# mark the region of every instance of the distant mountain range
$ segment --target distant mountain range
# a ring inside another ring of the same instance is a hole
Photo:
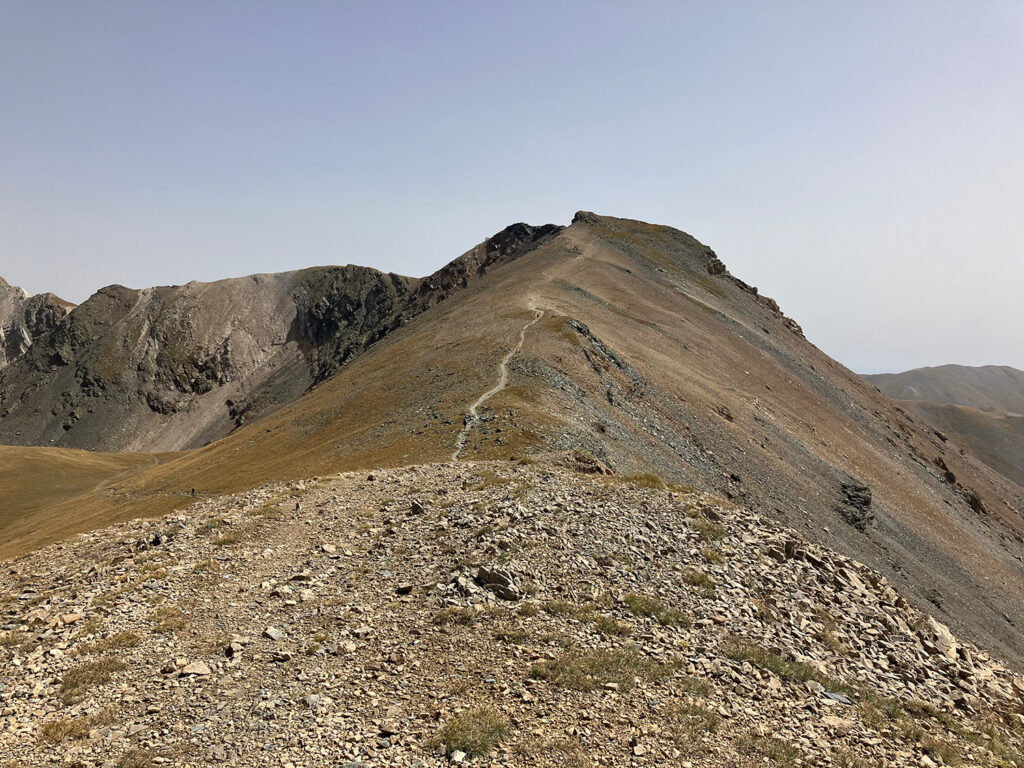
[[[905,407],[963,443],[975,455],[1018,484],[1024,484],[1024,372],[1007,366],[972,367],[955,365],[914,369],[896,374],[870,375],[863,377],[891,397],[904,402]]]

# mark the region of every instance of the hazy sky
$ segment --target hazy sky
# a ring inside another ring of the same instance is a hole
[[[1024,2],[820,2],[413,2],[145,2],[0,2],[0,275],[32,292],[52,291],[77,302],[109,282],[143,287],[332,263],[357,263],[414,275],[427,274],[510,222],[567,223],[577,209],[671,224],[712,246],[733,273],[775,298],[821,348],[857,371],[873,372],[949,362],[1024,364]]]

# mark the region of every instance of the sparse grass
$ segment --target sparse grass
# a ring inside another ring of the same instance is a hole
[[[119,758],[115,768],[149,768],[155,763],[154,756],[150,751],[141,749],[131,749]]]
[[[500,642],[508,644],[517,645],[521,644],[528,639],[529,633],[523,630],[507,630],[496,633],[494,637]]]
[[[276,518],[279,514],[280,510],[277,502],[269,503],[257,508],[250,510],[245,513],[247,517],[272,518]]]
[[[15,648],[25,650],[32,647],[36,641],[36,636],[30,633],[18,630],[13,630],[0,635],[0,647]]]
[[[107,607],[119,599],[119,598],[135,589],[135,585],[131,583],[125,583],[120,586],[113,589],[107,592],[92,598],[91,603],[92,607]]]
[[[711,547],[707,547],[702,550],[702,557],[708,562],[712,564],[724,564],[725,560],[724,556],[717,550]]]
[[[933,758],[937,758],[940,764],[956,766],[962,764],[963,758],[959,750],[945,740],[926,734],[918,740],[918,745],[921,751]]]
[[[704,736],[716,732],[721,723],[722,717],[717,713],[701,705],[688,703],[676,705],[668,710],[667,717],[670,722],[670,732],[679,747],[685,751],[696,742],[700,741]]]
[[[467,608],[456,606],[452,606],[439,611],[433,618],[433,623],[439,625],[455,624],[466,625],[473,623],[476,614],[471,610]]]
[[[594,618],[593,622],[595,627],[601,634],[609,636],[627,636],[633,633],[634,629],[633,626],[625,622],[619,621],[607,615],[601,614]]]
[[[800,750],[789,742],[777,737],[748,734],[740,737],[735,742],[736,747],[742,754],[765,759],[774,764],[781,766],[794,766],[803,756]]]
[[[186,617],[180,610],[172,606],[166,606],[156,609],[149,618],[155,630],[163,634],[170,634],[185,629],[188,624]]]
[[[219,547],[230,546],[238,544],[241,540],[240,534],[236,532],[232,532],[219,537],[212,542],[214,545]]]
[[[688,627],[691,623],[689,617],[681,611],[671,608],[657,598],[634,593],[630,593],[624,596],[623,600],[629,609],[634,615],[651,618],[664,626]]]
[[[465,711],[447,721],[436,736],[431,740],[430,745],[436,748],[443,748],[447,756],[457,751],[463,752],[469,757],[479,757],[487,754],[504,738],[509,734],[511,727],[509,721],[498,711],[483,706]]]
[[[75,636],[86,636],[96,634],[102,629],[103,623],[102,619],[97,616],[92,616],[81,624],[80,624]]]
[[[708,574],[698,569],[687,569],[682,574],[683,581],[693,587],[706,599],[713,599],[715,596],[715,582]]]
[[[721,525],[712,521],[702,518],[698,518],[691,521],[691,524],[702,540],[706,542],[712,542],[720,540],[726,536],[726,529]]]
[[[61,718],[47,721],[40,727],[37,738],[40,744],[56,745],[67,739],[84,740],[94,728],[112,724],[116,716],[115,710],[109,706],[93,714],[77,718]]]
[[[759,598],[755,598],[751,600],[754,607],[754,616],[765,624],[773,624],[777,623],[778,619],[770,602],[766,599]]]
[[[91,643],[84,643],[78,646],[77,652],[82,655],[96,653],[105,653],[110,651],[135,647],[139,644],[140,640],[139,636],[130,631],[123,631]]]
[[[640,488],[655,490],[663,490],[667,488],[666,484],[659,476],[649,473],[640,473],[619,477],[620,482]]]
[[[869,768],[869,764],[861,758],[852,750],[843,748],[836,751],[833,757],[833,764],[838,768]]]
[[[590,602],[580,605],[564,600],[549,600],[543,604],[543,610],[550,615],[574,618],[583,621],[587,621],[591,619],[596,609],[596,605]]]
[[[577,742],[566,739],[559,739],[551,740],[533,736],[515,745],[514,752],[523,758],[526,764],[542,764],[545,759],[551,759],[551,755],[556,755],[557,764],[565,768],[588,768],[592,765],[587,749]]]
[[[906,713],[903,709],[901,703],[894,699],[879,696],[869,691],[861,691],[861,699],[858,703],[858,709],[864,726],[878,732],[889,724],[906,717]]]
[[[848,694],[856,692],[852,687],[834,679],[808,664],[784,659],[780,654],[753,643],[737,638],[733,638],[724,643],[724,653],[733,660],[746,661],[760,668],[771,672],[782,679],[791,682],[804,682],[812,680],[818,682],[828,691]]]
[[[68,671],[61,680],[60,698],[66,704],[74,703],[80,700],[90,688],[107,683],[111,680],[114,674],[126,668],[126,664],[120,660],[109,658],[105,658],[94,661],[87,662]]]
[[[521,616],[529,618],[537,615],[540,610],[535,603],[523,603],[519,609],[519,613]]]
[[[565,654],[554,660],[540,662],[534,665],[531,672],[533,677],[544,680],[563,688],[582,691],[591,691],[610,683],[615,684],[620,691],[628,691],[634,686],[636,678],[652,681],[663,679],[674,674],[678,667],[677,663],[662,664],[648,659],[632,648],[620,649],[595,649],[577,653],[573,652]]]
[[[674,680],[674,685],[684,692],[704,698],[710,697],[712,691],[712,686],[706,679],[690,675],[684,675]]]

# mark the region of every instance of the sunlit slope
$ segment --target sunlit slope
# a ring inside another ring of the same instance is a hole
[[[109,454],[64,449],[0,446],[0,553],[10,553],[60,538],[69,532],[101,524],[108,520],[103,499],[109,498],[118,482],[144,469],[158,465],[168,455],[131,453]],[[88,515],[89,508],[100,514],[94,516]]]
[[[449,460],[470,405],[500,382],[500,363],[522,338],[522,348],[507,361],[507,384],[486,401],[467,431],[462,459],[524,457],[532,452],[585,451],[621,473],[650,472],[736,499],[882,571],[922,604],[929,603],[960,630],[1014,654],[1024,650],[1016,625],[1024,627],[1024,578],[1016,555],[1022,546],[1021,489],[959,451],[871,386],[812,346],[771,301],[729,275],[710,249],[674,229],[586,214],[547,243],[511,262],[496,266],[475,284],[415,317],[295,402],[213,443],[122,479],[112,489],[79,497],[74,513],[64,507],[65,531],[95,526],[97,520],[157,514],[204,495],[349,469]],[[873,517],[862,530],[846,522],[843,483],[861,483],[871,488]],[[8,552],[38,544],[39,536],[8,541]]]

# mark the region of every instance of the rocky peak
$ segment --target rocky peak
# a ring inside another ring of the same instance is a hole
[[[48,293],[33,296],[17,286],[12,286],[0,277],[0,369],[20,357],[28,350],[34,340],[53,329],[74,305]]]

